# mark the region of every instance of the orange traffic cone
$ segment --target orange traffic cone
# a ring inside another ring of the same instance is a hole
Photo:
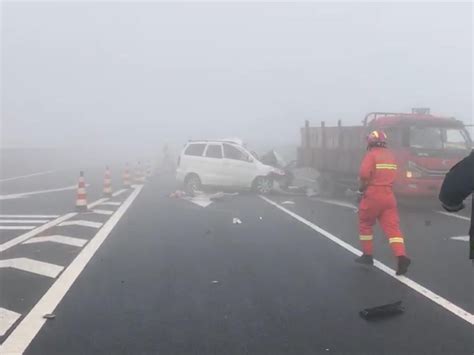
[[[128,188],[132,187],[131,186],[130,175],[129,171],[128,164],[126,164],[126,167],[123,174],[123,187]]]
[[[140,161],[139,160],[135,171],[135,177],[134,179],[136,183],[143,184],[145,181],[145,176],[144,176]]]
[[[103,193],[104,197],[112,197],[112,196],[111,177],[109,167],[107,166],[106,168],[104,180],[104,186]]]
[[[78,182],[77,194],[76,201],[76,211],[80,212],[84,212],[88,210],[87,203],[87,199],[85,183],[84,174],[81,170]]]

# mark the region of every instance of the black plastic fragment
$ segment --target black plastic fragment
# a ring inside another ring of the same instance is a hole
[[[367,320],[377,320],[386,318],[401,314],[405,311],[402,305],[402,301],[397,302],[391,303],[371,308],[366,308],[359,312],[359,315],[363,318]]]

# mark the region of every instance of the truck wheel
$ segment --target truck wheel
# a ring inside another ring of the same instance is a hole
[[[253,190],[262,195],[269,194],[273,188],[273,181],[271,178],[264,176],[260,176],[255,179],[253,185]]]
[[[194,192],[197,191],[201,189],[201,181],[198,175],[193,173],[194,174],[189,174],[185,179],[184,184],[184,188],[186,193],[192,196],[196,193]]]

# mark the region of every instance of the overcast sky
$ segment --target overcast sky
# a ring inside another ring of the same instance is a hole
[[[180,143],[189,138],[212,138],[238,136],[250,142],[268,141],[282,143],[298,142],[298,131],[304,120],[336,122],[339,117],[346,123],[359,123],[367,111],[406,111],[415,106],[431,107],[433,112],[472,121],[472,4],[424,4],[264,3],[113,3],[109,2],[53,3],[3,3],[1,29],[2,51],[2,145],[7,146],[71,146],[101,142],[116,144],[123,142],[151,145],[166,140]]]

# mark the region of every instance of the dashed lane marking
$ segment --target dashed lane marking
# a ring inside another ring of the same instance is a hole
[[[470,221],[470,218],[465,216],[460,215],[455,213],[451,213],[443,211],[437,211],[437,213],[451,217],[461,219],[466,221]]]
[[[122,189],[120,190],[119,190],[113,193],[112,196],[115,197],[120,195],[126,192],[128,190],[126,189]]]
[[[0,336],[4,336],[6,333],[10,328],[21,316],[21,314],[0,307]]]
[[[449,311],[455,315],[471,324],[474,324],[474,315],[465,310],[414,281],[405,276],[396,276],[395,271],[379,261],[374,260],[374,266],[422,295]],[[361,251],[313,223],[264,196],[260,196],[263,200],[279,209],[318,233],[352,253],[358,256],[362,255]]]
[[[74,260],[63,272],[53,285],[14,330],[0,347],[0,353],[5,354],[20,354],[24,352],[46,321],[43,317],[44,314],[54,313],[54,310],[77,278],[116,225],[126,212],[140,192],[144,186],[138,186],[128,197],[112,216],[82,250]]]
[[[115,212],[110,210],[95,209],[91,211],[94,213],[104,215],[111,215]]]
[[[122,204],[119,202],[104,202],[99,205],[106,205],[115,206],[119,206]]]
[[[77,185],[72,185],[66,187],[51,189],[33,191],[21,193],[2,195],[0,195],[0,200],[5,200],[14,199],[25,198],[32,195],[43,194],[54,192],[66,191],[71,190],[77,189]]]
[[[469,236],[453,236],[455,237],[450,237],[450,239],[459,241],[463,241],[468,242],[470,238]]]
[[[30,177],[43,175],[50,174],[58,170],[50,170],[48,171],[38,172],[36,173],[25,175],[1,179],[0,182],[5,182],[10,181],[27,178]]]
[[[0,218],[56,218],[60,216],[58,215],[26,215],[4,214],[0,214]]]
[[[0,226],[0,230],[30,230],[35,229],[36,226]]]
[[[8,259],[0,260],[0,268],[11,268],[20,270],[44,276],[52,278],[56,278],[61,271],[63,270],[63,266],[61,266],[32,259],[28,258],[14,258],[12,259]]]
[[[61,223],[57,226],[81,226],[95,228],[100,228],[103,224],[99,222],[96,222],[84,220],[70,220]]]
[[[53,242],[63,244],[80,247],[84,246],[87,242],[87,240],[86,239],[71,237],[60,235],[50,235],[52,236],[48,236],[34,237],[22,243],[25,244],[29,244],[47,242]]]
[[[45,223],[49,221],[50,220],[41,220],[27,219],[23,220],[19,219],[0,219],[0,224],[3,223],[9,224],[14,223],[22,224],[35,223]]]

